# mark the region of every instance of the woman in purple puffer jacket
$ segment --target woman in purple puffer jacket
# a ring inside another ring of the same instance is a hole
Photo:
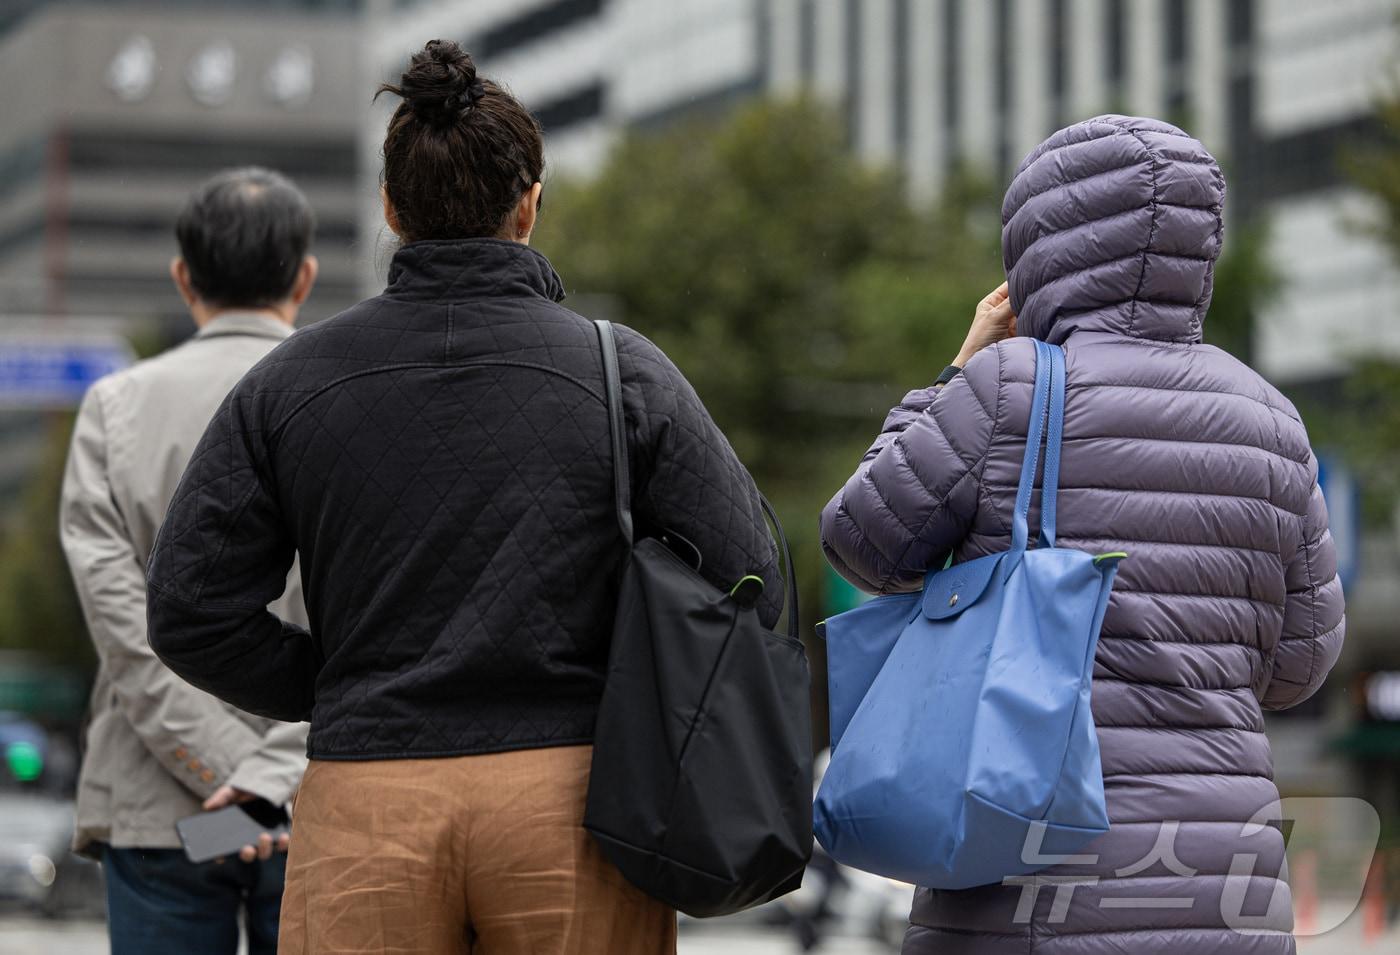
[[[1223,176],[1205,147],[1173,126],[1147,119],[1105,116],[1062,129],[1023,161],[1004,199],[1003,249],[1010,290],[985,300],[949,384],[912,392],[893,410],[871,451],[822,515],[822,537],[829,561],[853,583],[876,594],[913,590],[950,551],[959,562],[1006,549],[1035,378],[1033,337],[1064,346],[1067,358],[1067,395],[1059,510],[1059,544],[1096,553],[1126,550],[1094,659],[1093,694],[1111,829],[1084,850],[1094,862],[1045,870],[1032,884],[916,893],[905,953],[1096,955],[1100,953],[1292,955],[1291,908],[1279,829],[1246,824],[1278,799],[1261,711],[1297,705],[1316,690],[1341,652],[1344,605],[1315,462],[1303,424],[1293,406],[1258,374],[1201,339],[1222,237]]]

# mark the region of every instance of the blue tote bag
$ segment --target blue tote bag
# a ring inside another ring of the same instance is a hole
[[[1105,832],[1108,826],[1097,737],[1089,706],[1093,657],[1118,562],[1125,554],[1095,555],[1055,546],[1056,502],[1064,408],[1064,353],[1038,340],[1035,394],[1008,550],[930,573],[921,592],[879,598],[827,621],[832,757],[814,806],[817,839],[842,864],[920,885],[948,889],[968,888],[1035,872]],[[1036,548],[1029,548],[1028,514],[1043,441],[1045,448],[1040,537]]]

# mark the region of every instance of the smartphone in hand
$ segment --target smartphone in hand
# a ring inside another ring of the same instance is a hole
[[[275,841],[279,836],[288,832],[289,819],[285,809],[263,800],[252,801],[194,815],[177,821],[176,829],[188,859],[195,864],[223,857],[236,855],[244,846],[255,845],[262,833],[269,833]]]

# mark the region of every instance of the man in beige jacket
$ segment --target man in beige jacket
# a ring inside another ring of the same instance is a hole
[[[170,270],[199,330],[189,342],[94,384],[79,410],[62,492],[61,537],[99,660],[77,799],[75,850],[102,859],[107,882],[112,955],[235,955],[241,920],[248,928],[248,955],[275,953],[285,857],[266,835],[234,861],[196,865],[185,858],[175,829],[177,819],[259,797],[279,806],[290,801],[305,768],[305,725],[278,723],[239,712],[182,681],[159,662],[147,643],[145,567],[159,526],[187,463],[220,402],[243,374],[287,336],[316,278],[317,261],[307,253],[314,224],[308,201],[287,179],[264,169],[241,169],[220,174],[199,188],[181,211],[176,228],[180,251]],[[274,608],[281,617],[306,624],[295,567],[287,591]]]

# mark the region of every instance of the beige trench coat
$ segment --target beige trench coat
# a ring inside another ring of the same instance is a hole
[[[241,375],[292,332],[288,326],[262,315],[229,313],[215,318],[187,343],[97,382],[87,393],[79,411],[62,490],[60,535],[99,660],[77,796],[75,850],[95,855],[103,842],[115,847],[179,848],[174,822],[200,811],[201,801],[228,783],[280,804],[291,798],[305,769],[305,724],[283,724],[242,713],[182,681],[157,660],[147,642],[145,569],[159,526],[187,463],[219,404]],[[286,620],[307,623],[295,566],[286,593],[273,608]]]

